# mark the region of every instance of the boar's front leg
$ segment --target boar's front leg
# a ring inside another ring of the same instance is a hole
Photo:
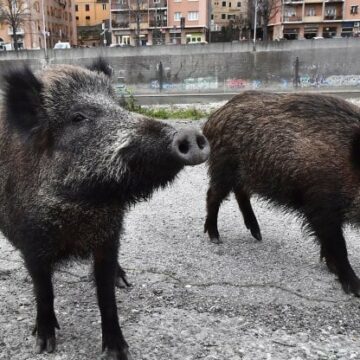
[[[117,310],[115,295],[115,280],[117,268],[117,246],[114,240],[113,245],[108,242],[94,252],[94,272],[97,291],[98,302],[101,314],[102,328],[102,348],[105,353],[105,359],[110,360],[132,360],[128,351],[128,346],[124,338],[119,324]]]
[[[52,268],[50,264],[42,263],[40,259],[32,260],[25,257],[26,266],[31,276],[33,281],[36,300],[37,314],[35,326],[33,332],[34,336],[36,333],[36,344],[35,351],[39,354],[45,350],[50,353],[54,351],[56,346],[55,328],[59,329],[59,327],[54,310],[54,298],[52,282]]]
[[[347,293],[352,293],[359,298],[360,295],[360,280],[356,275],[349,262],[345,239],[342,230],[342,225],[340,221],[341,215],[337,214],[339,216],[331,216],[328,214],[321,214],[319,213],[310,219],[310,226],[314,233],[320,241],[321,247],[321,257],[324,257],[329,270],[337,275],[344,291]]]

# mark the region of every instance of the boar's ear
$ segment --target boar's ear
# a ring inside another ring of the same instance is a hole
[[[41,126],[41,111],[42,107],[41,100],[41,93],[44,85],[39,81],[28,67],[18,69],[12,69],[4,75],[5,85],[5,103],[9,125],[24,133],[28,133]]]
[[[113,69],[105,59],[101,57],[99,57],[95,60],[94,60],[92,64],[87,67],[89,70],[94,71],[105,74],[106,76],[111,77],[113,72]]]

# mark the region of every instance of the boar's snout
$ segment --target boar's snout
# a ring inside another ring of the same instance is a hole
[[[206,161],[209,157],[210,147],[208,142],[204,135],[199,130],[193,129],[179,130],[174,136],[172,144],[172,150],[176,157],[186,165],[196,165]]]

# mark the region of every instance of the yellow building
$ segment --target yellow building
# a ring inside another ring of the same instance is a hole
[[[80,45],[97,46],[104,44],[104,38],[106,41],[107,31],[110,15],[110,7],[109,0],[76,0],[75,10],[78,33],[78,42]]]
[[[44,9],[46,44],[48,48],[52,48],[58,41],[64,42],[68,42],[72,45],[76,45],[77,41],[75,15],[75,5],[73,0],[22,0],[25,2],[28,14],[26,20],[19,28],[17,32],[19,48],[28,49],[33,49],[44,48],[45,43],[44,38],[44,27],[42,9]],[[3,22],[0,26],[0,42],[14,45],[13,42],[12,28]]]

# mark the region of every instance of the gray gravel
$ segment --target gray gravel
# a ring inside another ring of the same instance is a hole
[[[219,216],[219,228],[224,244],[218,245],[210,244],[203,232],[207,178],[205,165],[186,168],[171,187],[155,193],[151,200],[136,205],[127,216],[121,250],[120,260],[134,286],[129,290],[117,290],[118,307],[123,331],[131,349],[134,360],[240,360],[360,359],[360,300],[344,294],[339,283],[319,260],[319,250],[316,242],[305,234],[296,218],[257,199],[252,200],[264,239],[261,243],[254,240],[244,225],[233,196],[223,203]],[[33,355],[34,339],[31,334],[35,313],[32,285],[18,254],[2,236],[0,246],[0,359],[22,360],[43,359],[63,360],[68,359],[87,360],[100,358],[101,346],[100,318],[93,284],[88,277],[90,264],[85,262],[69,264],[56,271],[54,284],[56,295],[55,308],[61,328],[57,335],[58,345],[56,354]],[[358,229],[346,229],[349,256],[355,270],[360,275],[360,244],[357,240]]]

